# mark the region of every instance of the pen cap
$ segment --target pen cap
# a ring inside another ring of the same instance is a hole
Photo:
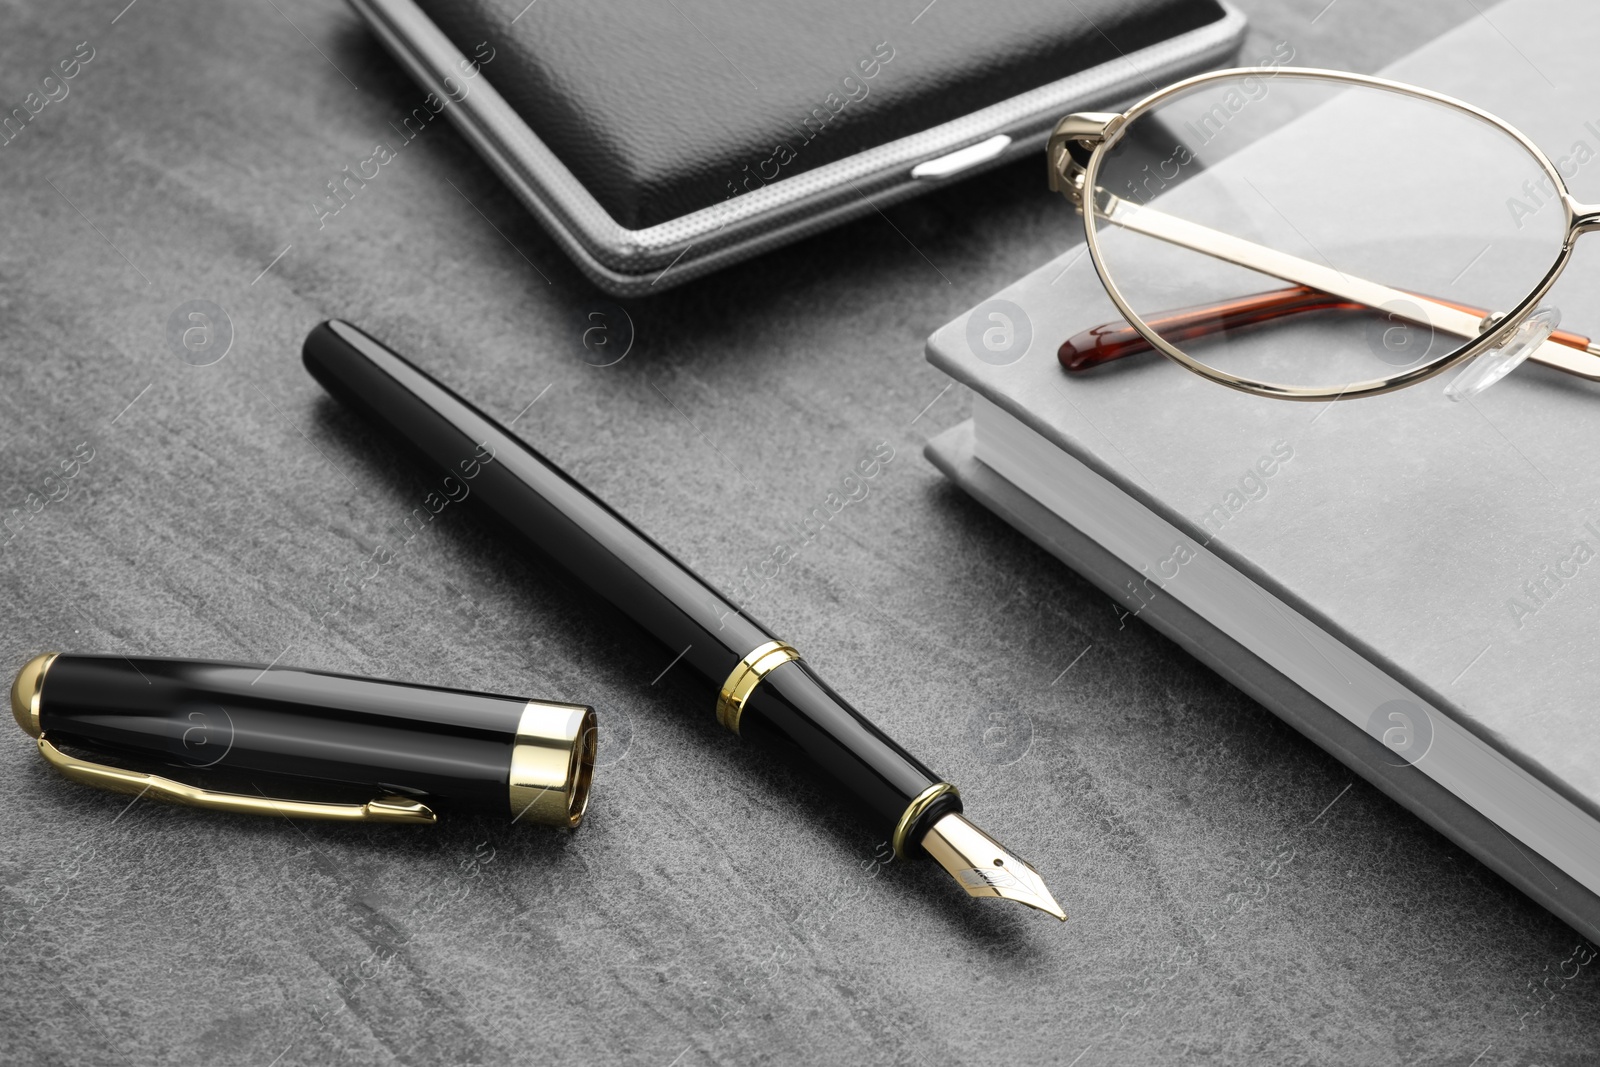
[[[193,806],[329,819],[431,823],[436,810],[469,809],[510,814],[514,821],[571,828],[579,825],[587,805],[596,747],[595,714],[590,707],[297,669],[191,660],[65,654],[35,657],[18,672],[11,691],[13,716],[50,764],[75,781],[123,792],[138,792]],[[87,748],[138,768],[112,767],[68,755],[58,745]],[[223,783],[221,791],[164,777],[163,767],[183,772],[181,778]],[[365,804],[331,803],[352,793],[374,797]],[[290,801],[285,794],[308,795],[314,799]]]

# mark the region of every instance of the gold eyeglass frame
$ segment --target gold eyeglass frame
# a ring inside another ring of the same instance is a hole
[[[1183,79],[1144,98],[1122,113],[1075,113],[1060,119],[1046,145],[1049,187],[1063,195],[1084,218],[1087,248],[1104,288],[1129,325],[1164,356],[1208,380],[1253,395],[1295,401],[1327,401],[1381,395],[1430,379],[1506,342],[1551,289],[1570,259],[1578,236],[1600,228],[1600,206],[1576,202],[1554,164],[1525,134],[1491,113],[1441,93],[1400,82],[1341,71],[1312,68],[1255,66],[1218,70]],[[1123,200],[1098,187],[1099,172],[1107,154],[1131,123],[1166,101],[1209,83],[1252,76],[1275,81],[1281,79],[1340,83],[1391,92],[1439,104],[1489,124],[1512,138],[1546,171],[1565,213],[1566,233],[1556,259],[1536,287],[1508,312],[1478,321],[1474,333],[1464,333],[1463,311],[1357,278],[1354,285],[1323,285],[1305,279],[1341,272]],[[1468,339],[1462,348],[1433,362],[1392,375],[1349,384],[1339,389],[1293,386],[1243,377],[1202,364],[1162,337],[1130,307],[1102,258],[1097,231],[1102,220],[1299,284],[1307,284],[1381,310],[1385,302],[1372,299],[1381,292],[1408,302],[1422,312],[1420,324]],[[1571,363],[1585,354],[1571,351],[1539,359],[1594,378],[1593,366],[1577,369]],[[1084,210],[1084,190],[1094,190],[1094,211]],[[1113,218],[1120,209],[1127,219]]]

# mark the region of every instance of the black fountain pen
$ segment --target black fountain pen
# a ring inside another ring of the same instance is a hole
[[[317,326],[306,339],[302,355],[307,369],[332,395],[409,445],[464,492],[504,520],[542,554],[642,627],[716,692],[718,722],[738,735],[773,735],[794,745],[859,799],[890,835],[897,857],[905,859],[924,849],[972,896],[1006,898],[1066,919],[1038,873],[963,816],[960,795],[876,727],[817,677],[794,649],[774,636],[599,499],[485,414],[400,356],[350,324],[334,320]]]

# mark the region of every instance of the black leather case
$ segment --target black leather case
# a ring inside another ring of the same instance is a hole
[[[1217,0],[821,0],[802,5],[777,0],[350,0],[404,65],[435,95],[462,131],[601,287],[618,294],[659,290],[954,178],[1038,149],[1056,119],[1068,111],[1112,106],[1232,56],[1244,29],[1244,18]]]

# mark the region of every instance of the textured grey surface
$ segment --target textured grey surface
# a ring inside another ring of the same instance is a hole
[[[1595,983],[1575,934],[1148,629],[1119,628],[1109,600],[944,482],[918,454],[925,437],[964,418],[969,404],[920,355],[926,333],[1058,252],[1077,230],[1033,166],[1013,167],[657,299],[628,304],[638,339],[621,363],[589,367],[579,337],[597,296],[440,121],[427,128],[320,230],[309,205],[421,99],[342,6],[281,1],[228,6],[139,2],[3,9],[0,102],[8,112],[81,40],[96,55],[0,154],[1,258],[5,663],[51,648],[267,660],[592,702],[609,724],[592,816],[575,835],[543,834],[487,818],[423,833],[221,818],[83,790],[54,778],[15,731],[0,746],[0,1060],[61,1063],[938,1062],[1582,1063],[1596,1044]],[[963,790],[974,813],[1043,870],[1074,920],[1066,926],[997,902],[968,901],[928,867],[870,866],[876,841],[811,781],[774,770],[715,726],[708,700],[658,675],[667,664],[451,508],[409,541],[401,524],[429,487],[327,401],[298,365],[298,343],[312,324],[333,314],[361,323],[507,420],[554,458],[714,580],[734,584],[827,497],[862,452],[888,440],[897,458],[751,605],[846,693]],[[1258,21],[1247,59],[1289,38],[1304,63],[1373,70],[1475,11],[1469,3],[1243,5]],[[168,340],[168,316],[197,298],[226,308],[235,336],[226,358],[203,368],[180,361]],[[43,482],[85,440],[95,453],[70,482]],[[382,546],[395,562],[362,566]]]

